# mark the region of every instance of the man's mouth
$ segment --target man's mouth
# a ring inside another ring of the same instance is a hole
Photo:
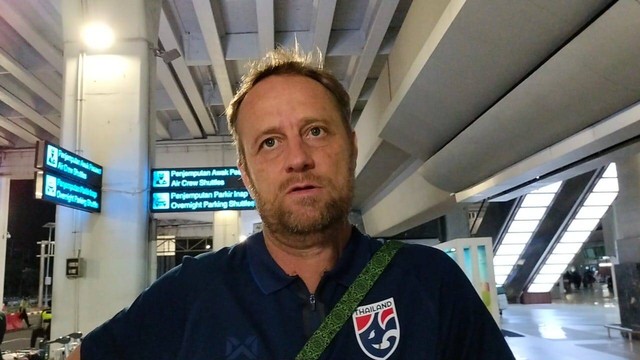
[[[295,184],[289,187],[286,192],[288,194],[299,194],[313,191],[314,190],[320,188],[314,184],[306,183],[302,183],[304,184]]]

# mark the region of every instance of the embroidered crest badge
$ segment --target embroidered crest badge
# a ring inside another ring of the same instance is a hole
[[[380,360],[386,359],[396,350],[400,337],[400,330],[398,318],[393,297],[376,303],[358,307],[352,315],[356,337],[361,348],[366,355],[373,359]]]

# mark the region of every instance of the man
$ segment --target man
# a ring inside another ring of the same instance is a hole
[[[35,348],[37,344],[37,339],[41,338],[45,341],[50,340],[51,327],[52,313],[49,302],[47,306],[41,311],[39,319],[39,323],[37,327],[32,332],[30,340],[30,347]]]
[[[81,349],[82,359],[293,359],[382,244],[358,232],[347,220],[353,195],[355,161],[357,153],[355,134],[350,126],[350,103],[347,93],[337,80],[297,52],[280,49],[271,53],[249,72],[228,111],[229,126],[237,144],[238,164],[244,182],[257,204],[264,230],[238,245],[209,254],[187,259],[148,288],[131,306],[86,336]],[[512,355],[494,321],[459,267],[441,251],[429,247],[405,245],[397,254],[322,354],[324,359],[513,359]],[[77,351],[70,359],[79,359]]]
[[[25,323],[28,329],[31,326],[27,312],[29,304],[27,297],[25,295],[20,302],[19,307],[19,316]]]

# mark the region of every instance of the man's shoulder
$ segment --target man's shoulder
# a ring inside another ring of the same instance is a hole
[[[394,261],[395,267],[406,271],[416,275],[420,274],[427,275],[431,277],[437,274],[441,274],[451,268],[452,264],[455,264],[452,259],[439,249],[430,246],[415,244],[404,244],[398,252]]]
[[[242,267],[246,257],[246,249],[240,244],[234,246],[222,248],[214,252],[209,252],[193,256],[184,256],[181,264],[175,267],[165,274],[159,280],[165,280],[172,281],[171,278],[177,279],[188,279],[190,284],[194,279],[197,284],[199,278],[210,278],[216,274],[227,275],[234,272],[240,267]]]
[[[221,267],[222,268],[242,264],[246,258],[246,247],[241,242],[239,244],[217,250],[217,251],[200,254],[194,257],[190,256],[183,258],[183,265],[197,270],[201,270],[205,269],[209,271],[213,268]]]
[[[396,256],[402,263],[410,263],[411,266],[433,266],[434,264],[438,265],[442,263],[448,263],[450,259],[442,250],[431,246],[409,243],[404,243],[402,247]],[[399,240],[384,240],[371,238],[370,236],[365,235],[361,235],[360,239],[365,243],[372,255],[384,244],[384,241],[401,241]]]
[[[445,261],[448,257],[443,251],[437,248],[430,246],[417,244],[413,244],[405,243],[401,249],[401,255],[408,260],[415,260],[423,262],[426,258],[428,260]]]

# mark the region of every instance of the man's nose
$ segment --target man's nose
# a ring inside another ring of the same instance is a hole
[[[298,138],[294,138],[288,142],[287,157],[287,172],[300,172],[309,170],[315,167],[315,164],[310,147],[302,139]]]

